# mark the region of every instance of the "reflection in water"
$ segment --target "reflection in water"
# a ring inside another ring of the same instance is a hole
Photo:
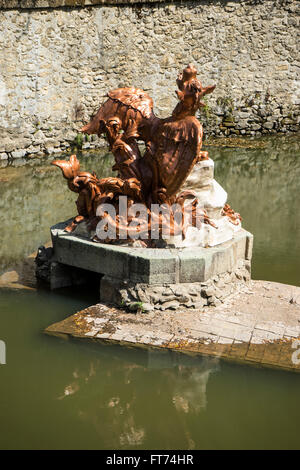
[[[167,369],[177,368],[177,374],[182,380],[178,381],[174,386],[174,393],[172,401],[177,411],[198,413],[206,408],[207,402],[207,398],[206,389],[209,377],[211,373],[218,370],[219,363],[219,359],[215,358],[209,358],[205,357],[200,360],[184,354],[176,354],[172,351],[149,350],[148,355],[148,368],[161,369],[168,378],[171,371]]]
[[[91,361],[87,369],[80,370],[76,368],[72,374],[71,381],[65,384],[63,392],[57,399],[70,399],[72,395],[76,394],[76,403],[81,403],[76,412],[83,422],[92,424],[94,431],[97,435],[100,442],[104,443],[111,448],[137,448],[144,445],[149,432],[149,425],[146,419],[141,421],[141,410],[146,409],[158,417],[157,428],[156,432],[158,436],[166,431],[165,423],[161,422],[162,416],[175,417],[179,428],[185,437],[185,448],[195,448],[195,442],[189,428],[189,417],[195,417],[205,410],[207,405],[207,386],[210,375],[219,370],[219,360],[215,358],[204,358],[194,357],[170,351],[153,350],[137,351],[131,351],[124,362],[124,348],[109,346],[102,350],[101,359]],[[114,367],[113,372],[106,369],[102,389],[99,391],[99,377],[103,375],[103,363],[107,355],[110,361],[114,361]],[[142,395],[137,393],[136,383],[143,375],[150,387],[146,387]],[[157,412],[157,402],[164,397],[164,414],[160,416]],[[113,441],[111,435],[107,441],[107,425],[113,433]],[[99,398],[90,401],[91,393]]]

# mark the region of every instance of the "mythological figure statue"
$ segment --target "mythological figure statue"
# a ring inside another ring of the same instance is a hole
[[[94,173],[79,172],[79,163],[75,155],[71,156],[69,161],[58,160],[51,163],[61,168],[71,190],[80,193],[77,202],[78,214],[65,231],[73,231],[79,223],[85,220],[93,230],[100,218],[109,217],[107,213],[99,215],[97,209],[101,204],[109,202],[116,208],[116,218],[109,223],[115,224],[117,230],[127,230],[128,238],[135,232],[143,232],[145,246],[152,246],[150,228],[154,218],[161,232],[165,224],[169,224],[170,234],[175,235],[181,231],[185,232],[187,226],[200,221],[215,226],[204,210],[196,212],[197,200],[193,191],[187,190],[179,192],[197,162],[208,159],[208,153],[201,150],[202,146],[203,129],[195,114],[204,105],[201,101],[202,97],[214,91],[215,86],[203,87],[197,76],[197,71],[193,65],[189,65],[178,75],[177,82],[178,90],[176,91],[179,101],[169,118],[159,119],[153,112],[153,101],[145,91],[132,87],[116,89],[108,93],[108,98],[88,124],[80,130],[84,133],[89,134],[106,135],[111,151],[116,159],[112,170],[117,171],[117,177],[98,179]],[[155,204],[170,206],[175,203],[182,207],[186,204],[190,205],[190,218],[177,222],[174,215],[168,220],[161,214],[154,214],[151,208]],[[149,218],[144,224],[132,223],[137,221],[135,216],[122,217],[118,210],[120,196],[127,196],[127,209],[135,203],[143,204]],[[142,156],[138,144],[139,140],[145,143],[146,149]],[[106,242],[113,241],[106,237],[97,241]]]

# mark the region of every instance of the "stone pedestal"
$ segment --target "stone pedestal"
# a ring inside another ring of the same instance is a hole
[[[67,266],[103,275],[100,284],[100,301],[109,303],[135,310],[142,310],[147,311],[155,309],[163,310],[174,309],[181,306],[194,308],[206,305],[216,305],[229,295],[234,292],[240,283],[247,282],[250,278],[253,235],[243,229],[236,232],[230,240],[213,247],[173,248],[135,248],[91,242],[88,238],[63,232],[67,222],[54,226],[51,230],[53,246],[53,254],[52,263],[59,263],[59,283],[55,279],[55,268],[50,273],[52,286],[58,285],[62,286],[62,275],[64,271],[61,266]],[[68,267],[66,282],[70,283],[70,271]]]

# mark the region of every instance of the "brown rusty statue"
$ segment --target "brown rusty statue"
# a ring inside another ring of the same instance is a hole
[[[70,156],[70,161],[54,161],[53,164],[61,168],[71,190],[80,194],[77,201],[78,215],[65,230],[72,231],[83,219],[89,223],[90,228],[94,228],[99,218],[97,208],[105,202],[110,202],[117,210],[117,216],[113,222],[118,229],[126,229],[130,237],[130,231],[142,231],[147,239],[146,246],[152,246],[150,232],[151,218],[158,217],[151,212],[152,203],[170,205],[177,203],[182,206],[187,202],[192,206],[192,216],[188,223],[194,223],[196,202],[194,193],[190,191],[179,192],[186,179],[197,162],[208,158],[208,153],[201,150],[203,131],[202,126],[195,116],[197,110],[205,105],[200,101],[202,97],[214,91],[215,85],[204,88],[196,76],[197,72],[193,65],[188,65],[177,78],[177,94],[179,101],[169,118],[161,119],[154,115],[152,98],[141,89],[132,88],[121,88],[108,92],[108,99],[100,108],[89,124],[85,125],[80,131],[89,134],[106,135],[115,160],[113,169],[119,173],[116,178],[98,179],[94,173],[79,172],[79,163],[75,155]],[[133,215],[126,220],[119,217],[118,208],[119,196],[127,196],[128,209],[134,203],[140,203],[144,205],[150,218],[147,223],[137,228],[129,228],[128,224],[134,220]],[[170,223],[172,235],[176,235],[183,227],[172,218]],[[159,215],[157,220],[160,231],[167,222],[163,215]],[[214,225],[203,210],[201,216],[202,222]],[[147,147],[144,154],[140,152],[138,141],[143,141]],[[103,239],[99,241],[112,241]]]

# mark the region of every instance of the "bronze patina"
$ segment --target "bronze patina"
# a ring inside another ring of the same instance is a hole
[[[115,159],[113,170],[118,172],[116,177],[98,179],[95,173],[81,172],[78,159],[73,154],[68,161],[58,160],[51,162],[60,168],[68,182],[69,189],[79,194],[77,202],[78,214],[70,225],[66,227],[66,231],[73,231],[81,221],[86,221],[90,229],[94,229],[101,218],[106,217],[116,228],[118,233],[125,230],[129,237],[135,233],[143,233],[144,246],[153,246],[150,231],[151,224],[154,220],[158,225],[160,234],[165,225],[169,223],[170,235],[183,234],[187,226],[201,222],[215,226],[214,222],[209,218],[205,210],[196,210],[198,202],[194,192],[190,190],[179,191],[197,162],[208,159],[208,152],[202,150],[203,127],[194,114],[205,104],[200,99],[214,91],[215,86],[203,87],[197,76],[197,70],[190,63],[178,76],[176,83],[178,87],[177,94],[179,100],[170,117],[163,119],[156,116],[153,111],[153,100],[145,91],[133,87],[121,88],[108,92],[108,98],[88,124],[81,129],[82,133],[100,135],[105,134]],[[153,213],[151,209],[154,204],[170,206],[175,203],[181,207],[188,204],[191,214],[188,220],[183,219],[178,223],[175,215],[168,219],[162,214]],[[143,223],[134,215],[128,215],[125,219],[119,212],[119,196],[127,196],[127,206],[128,210],[135,203],[143,204],[148,215],[147,221]],[[106,212],[99,216],[98,207],[105,203],[111,203],[116,208],[116,216],[113,220]],[[101,239],[95,236],[94,241],[113,242],[108,237]],[[142,154],[138,142],[144,142],[146,148]],[[235,214],[232,210],[231,221],[235,222]],[[224,214],[229,214],[229,206],[224,209]]]

